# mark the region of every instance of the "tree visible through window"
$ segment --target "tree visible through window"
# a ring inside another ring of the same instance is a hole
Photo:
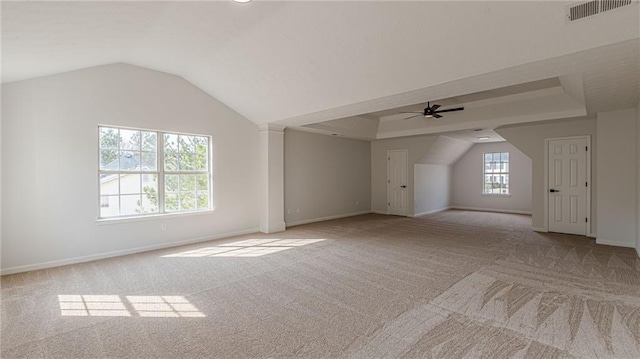
[[[190,135],[108,127],[99,127],[100,141],[99,147],[100,157],[99,175],[100,183],[100,218],[208,210],[211,204],[210,138],[206,136]]]
[[[491,152],[489,153],[484,153],[484,173],[483,177],[484,179],[483,194],[509,194],[509,152]]]

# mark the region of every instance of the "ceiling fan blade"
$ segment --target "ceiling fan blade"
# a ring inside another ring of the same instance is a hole
[[[433,115],[434,118],[439,119],[437,118],[441,118],[444,117],[440,115],[436,113],[436,114]]]
[[[411,116],[403,119],[403,120],[407,120],[415,117],[421,117],[424,115],[420,114],[419,115]]]
[[[457,108],[443,110],[435,111],[435,113],[441,113],[448,112],[459,111],[464,110],[464,107],[461,107]]]
[[[441,105],[435,104],[431,107],[432,111],[433,111],[437,110],[440,106],[441,108]]]
[[[423,112],[421,111],[419,112],[398,112],[401,114],[422,114]]]

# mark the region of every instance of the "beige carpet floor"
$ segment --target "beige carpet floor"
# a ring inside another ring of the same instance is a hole
[[[371,358],[545,358],[568,357],[601,358],[640,358],[640,261],[632,249],[596,245],[592,239],[577,236],[532,233],[529,216],[462,211],[449,211],[420,218],[407,218],[367,215],[295,227],[275,235],[255,234],[69,266],[5,276],[1,280],[1,358],[25,357],[80,358],[121,357],[137,358],[336,357]]]

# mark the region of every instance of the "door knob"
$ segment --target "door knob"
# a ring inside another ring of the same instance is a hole
[[[401,185],[403,186],[399,186],[402,188],[406,188],[406,185]]]
[[[553,193],[556,192],[560,192],[560,190],[551,189],[548,191]]]

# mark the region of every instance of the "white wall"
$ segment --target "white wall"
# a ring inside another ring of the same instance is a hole
[[[596,119],[582,119],[580,120],[568,120],[509,126],[502,127],[496,130],[500,135],[530,158],[532,162],[532,203],[531,207],[532,217],[532,227],[537,230],[544,230],[545,224],[545,212],[544,204],[546,179],[544,174],[545,158],[545,139],[550,138],[586,135],[591,135],[591,155],[592,162],[591,191],[591,232],[596,233],[597,210],[598,206],[597,197],[598,180],[597,182],[598,165],[596,161],[597,145]]]
[[[4,115],[0,114],[0,268],[2,268],[2,241],[2,199],[2,158],[3,154],[2,147],[2,119]],[[2,105],[2,89],[0,86],[0,108]]]
[[[414,169],[415,200],[414,203],[416,216],[424,215],[448,209],[450,205],[451,193],[452,166],[448,165],[424,164],[415,164]]]
[[[531,209],[531,190],[532,160],[508,142],[496,142],[494,143],[482,143],[476,144],[457,161],[453,167],[453,189],[452,206],[466,208],[530,213]],[[505,196],[482,195],[483,183],[483,156],[484,152],[510,152],[509,163],[510,171],[509,176],[510,196]]]
[[[636,192],[637,188],[636,169],[636,142],[637,132],[636,127],[637,117],[635,109],[597,113],[598,146],[597,156],[599,169],[597,174],[599,186],[598,192],[597,223],[597,243],[634,247],[636,238]]]
[[[259,140],[256,126],[227,107],[179,77],[124,64],[116,64],[2,85],[2,197],[2,217],[2,268],[4,272],[37,268],[39,264],[52,265],[156,246],[166,246],[179,241],[206,239],[231,233],[257,230],[259,220],[258,205]],[[213,139],[214,173],[214,211],[203,214],[166,217],[148,220],[100,224],[96,222],[98,211],[98,124],[135,127],[211,135]],[[167,226],[166,232],[160,229],[163,223]]]
[[[285,129],[284,142],[284,176],[285,221],[287,225],[293,225],[371,211],[371,147],[370,142]]]
[[[636,154],[637,158],[636,165],[637,169],[636,186],[637,197],[636,210],[636,220],[637,224],[636,233],[636,251],[640,257],[640,104],[639,102],[636,112],[637,117],[636,126],[636,130],[637,134],[636,139]]]

